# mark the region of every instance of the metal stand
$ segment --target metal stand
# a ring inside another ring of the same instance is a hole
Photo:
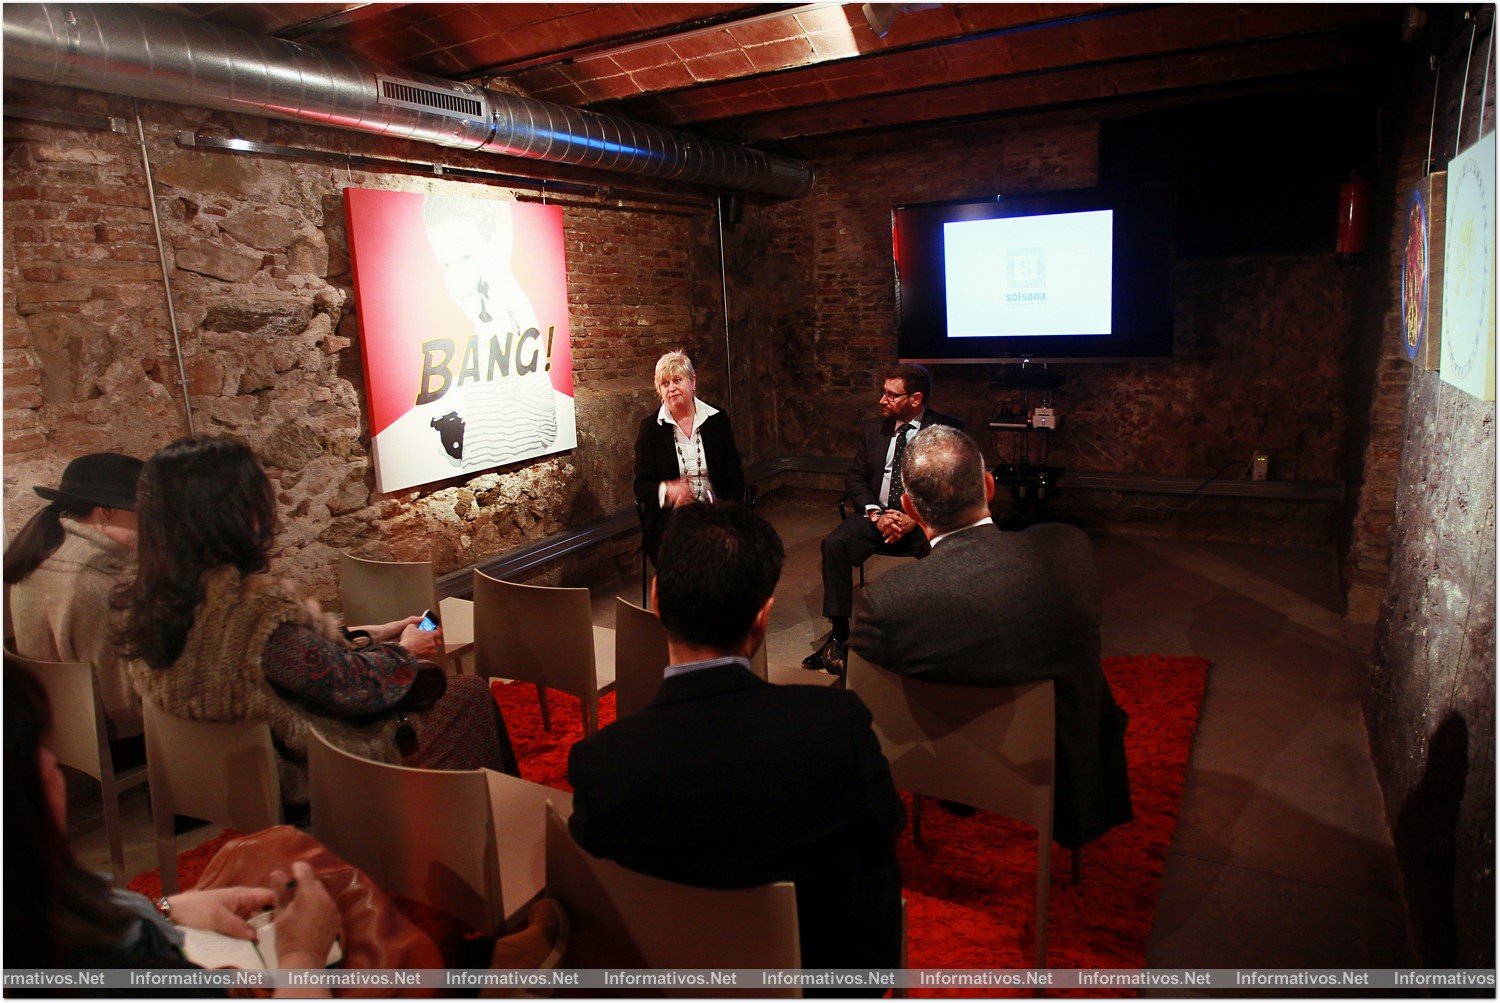
[[[993,471],[995,478],[1010,493],[1015,513],[1023,524],[1046,520],[1048,503],[1062,493],[1058,485],[1064,468],[1048,464],[1051,435],[1055,432],[1056,417],[1051,414],[1051,392],[1066,381],[1064,376],[1046,371],[1045,365],[1029,367],[1024,364],[1004,367],[991,385],[1001,392],[989,425],[997,463]]]

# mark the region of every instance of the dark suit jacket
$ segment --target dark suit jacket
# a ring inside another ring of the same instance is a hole
[[[658,484],[680,477],[680,472],[674,438],[674,425],[658,422],[656,410],[641,421],[635,446],[635,496],[646,514],[643,529],[645,550],[654,564],[661,533],[670,509],[663,510],[658,501]],[[706,419],[700,429],[709,476],[715,496],[718,500],[744,502],[745,481],[740,458],[727,414],[720,410]]]
[[[575,791],[570,830],[585,850],[647,874],[697,886],[735,888],[791,879],[796,884],[803,965],[810,968],[897,967],[900,944],[900,878],[892,846],[906,818],[865,706],[855,695],[818,687],[769,685],[737,663],[723,663],[665,680],[652,704],[572,746],[567,776]]]
[[[1089,539],[1080,529],[1062,524],[1042,524],[1018,533],[1003,533],[989,525],[963,530],[941,541],[925,560],[901,565],[864,589],[855,609],[849,645],[868,660],[891,671],[936,682],[991,686],[1054,679],[1056,700],[1057,783],[1054,836],[1060,845],[1076,847],[1133,818],[1123,740],[1125,720],[1102,673],[1100,657],[1101,594]]]
[[[883,477],[886,455],[897,423],[893,420],[876,417],[861,421],[857,427],[856,454],[846,477],[845,493],[854,503],[853,513],[857,514],[868,505],[882,505],[878,494]],[[926,408],[920,420],[924,429],[933,424],[945,425],[962,430],[962,419]]]

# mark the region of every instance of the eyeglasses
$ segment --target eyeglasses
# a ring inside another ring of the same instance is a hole
[[[893,394],[887,391],[883,391],[880,396],[879,400],[897,400],[903,397],[911,396],[911,393],[905,393]]]

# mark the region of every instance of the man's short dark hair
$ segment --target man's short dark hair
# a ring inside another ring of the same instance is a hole
[[[931,395],[932,381],[930,373],[926,367],[916,364],[905,363],[887,367],[881,374],[881,383],[893,379],[901,379],[906,393],[910,394],[919,392],[923,394],[925,400]]]
[[[780,576],[784,553],[782,543],[773,526],[740,504],[728,502],[679,506],[670,514],[662,536],[657,561],[656,593],[660,618],[669,633],[695,645],[725,650],[744,640],[757,613],[773,593]]]
[[[932,425],[923,429],[913,438],[905,451],[902,466],[903,483],[913,505],[935,532],[940,533],[962,527],[977,510],[986,507],[983,456],[974,441],[961,431],[942,425]]]

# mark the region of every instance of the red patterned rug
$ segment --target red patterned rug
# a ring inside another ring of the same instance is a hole
[[[1069,883],[1067,852],[1054,847],[1049,924],[1049,966],[1056,968],[1142,968],[1170,837],[1175,829],[1185,773],[1203,695],[1208,663],[1202,658],[1148,655],[1105,659],[1104,669],[1119,703],[1132,717],[1126,742],[1136,818],[1084,848],[1082,884]],[[1033,941],[1035,834],[1027,827],[983,811],[968,819],[955,818],[929,802],[924,811],[924,847],[914,846],[908,831],[897,844],[908,910],[909,965],[914,968],[1009,969],[1029,967]],[[552,731],[542,730],[535,686],[528,684],[495,685],[524,779],[565,790],[567,749],[583,734],[578,700],[556,692],[549,694]],[[181,856],[182,886],[190,888],[212,855],[232,834],[227,832]],[[138,876],[129,887],[153,898],[160,894],[156,871]],[[953,992],[913,990],[913,995],[1021,995],[1002,991],[980,994],[968,989]],[[614,697],[601,700],[601,724],[614,719]],[[1097,991],[1070,993],[1051,991],[1059,995],[1100,995]]]

